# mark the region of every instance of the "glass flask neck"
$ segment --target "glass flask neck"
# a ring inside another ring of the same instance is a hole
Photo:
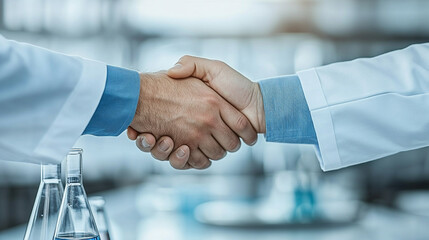
[[[59,180],[61,177],[61,164],[43,164],[41,168],[41,179],[42,181],[49,180]]]
[[[67,156],[67,184],[72,183],[82,183],[82,149],[71,149],[71,150]]]

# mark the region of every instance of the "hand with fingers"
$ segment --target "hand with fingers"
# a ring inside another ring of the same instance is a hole
[[[219,61],[189,56],[183,56],[173,68],[169,69],[167,73],[170,77],[175,79],[180,82],[189,78],[197,78],[212,89],[224,99],[231,104],[247,118],[257,133],[265,133],[265,116],[262,95],[258,84],[251,81],[224,63]],[[192,159],[192,151],[189,146],[181,144],[175,141],[168,135],[157,138],[149,131],[139,134],[139,131],[130,127],[128,130],[128,137],[133,140],[137,140],[136,145],[144,152],[151,152],[154,157],[160,160],[164,160],[168,159],[172,165],[184,166],[189,169],[189,163]],[[248,144],[253,144],[257,141],[255,137],[255,142],[244,141]]]
[[[145,133],[139,134],[137,131],[130,127],[128,127],[127,132],[128,138],[135,141],[137,146],[141,151],[146,152],[151,152],[153,157],[159,160],[169,160],[172,166],[178,166],[177,169],[183,170],[193,168],[187,162],[189,158],[190,154],[190,150],[187,145],[183,145],[179,147],[172,153],[174,147],[174,143],[172,139],[167,136],[163,136],[157,141],[153,135],[149,133]]]
[[[133,140],[137,140],[137,146],[143,151],[150,151],[154,157],[160,160],[169,160],[171,165],[177,169],[187,169],[191,168],[202,169],[209,167],[212,160],[217,160],[223,158],[227,151],[233,152],[239,150],[241,137],[247,145],[256,142],[257,134],[251,123],[244,114],[234,107],[203,82],[195,77],[184,77],[179,81],[173,79],[163,72],[148,74],[141,74],[140,95],[135,115],[128,129],[128,137]]]

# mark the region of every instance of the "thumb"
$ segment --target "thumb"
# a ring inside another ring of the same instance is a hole
[[[167,75],[172,78],[181,79],[189,77],[193,75],[194,70],[192,65],[190,64],[183,66],[183,63],[180,63],[180,59],[173,67],[168,70]]]
[[[221,61],[213,60],[191,56],[182,56],[175,66],[168,70],[168,75],[173,78],[183,78],[192,77],[200,79],[203,81],[221,96],[240,111],[247,107],[252,99],[254,86],[251,81]]]
[[[213,64],[214,61],[207,59],[191,56],[186,55],[181,57],[177,63],[173,67],[169,69],[167,73],[170,77],[179,79],[182,78],[194,77],[202,80],[205,82],[210,82],[210,76],[214,76],[216,75],[213,71],[215,70]]]

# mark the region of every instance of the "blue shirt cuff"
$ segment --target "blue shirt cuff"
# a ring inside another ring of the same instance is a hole
[[[107,66],[107,77],[104,91],[97,108],[83,134],[86,134],[98,136],[116,136],[122,133],[130,124],[134,117],[139,97],[140,89],[140,77],[138,72],[112,66]]]
[[[296,75],[290,75],[263,80],[259,83],[263,97],[266,126],[266,140],[270,142],[298,143],[305,144],[317,144],[317,139],[309,109],[302,88],[299,77]]]

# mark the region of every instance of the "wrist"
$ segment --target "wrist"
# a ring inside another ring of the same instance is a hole
[[[139,97],[137,103],[137,105],[134,117],[130,125],[132,127],[135,129],[139,129],[138,125],[139,126],[141,126],[142,122],[141,123],[143,112],[142,110],[144,106],[142,105],[144,104],[143,99],[144,94],[143,92],[144,88],[143,86],[147,87],[147,82],[148,74],[146,73],[139,73],[140,81]]]
[[[256,130],[259,133],[264,133],[266,132],[266,128],[265,115],[263,99],[260,87],[258,83],[254,83],[255,87],[255,94],[254,94],[256,97],[256,114],[258,122],[258,126],[259,125]]]

